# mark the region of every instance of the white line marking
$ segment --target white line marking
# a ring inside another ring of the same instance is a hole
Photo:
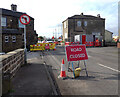
[[[97,64],[101,66],[109,69],[117,72],[120,72],[120,71],[112,68],[99,63]]]
[[[88,55],[88,57],[93,57],[89,55]]]

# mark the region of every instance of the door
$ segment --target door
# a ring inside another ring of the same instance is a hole
[[[82,44],[86,44],[86,35],[82,35]]]

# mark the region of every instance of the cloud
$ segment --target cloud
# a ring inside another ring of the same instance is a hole
[[[39,35],[47,36],[48,37],[52,36],[55,28],[59,28],[58,27],[57,25],[62,23],[65,19],[76,14],[80,14],[82,12],[85,14],[97,16],[97,14],[101,14],[101,17],[106,19],[106,28],[109,30],[114,32],[115,33],[117,32],[116,28],[118,28],[118,23],[117,25],[118,19],[118,1],[120,0],[30,0],[3,0],[0,4],[1,7],[4,8],[10,9],[10,5],[13,3],[18,5],[18,11],[25,12],[29,15],[35,18],[35,29]],[[61,32],[60,30],[59,32]]]

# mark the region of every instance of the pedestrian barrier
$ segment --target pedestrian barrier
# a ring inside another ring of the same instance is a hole
[[[56,44],[54,43],[49,43],[50,50],[56,50]]]
[[[101,42],[97,41],[99,42],[85,42],[86,47],[99,46],[101,46]],[[67,46],[72,45],[80,45],[80,42],[65,42],[66,47]]]
[[[66,47],[68,45],[70,45],[70,42],[65,42]]]
[[[85,43],[87,47],[91,45],[89,44],[91,43],[87,42]]]
[[[49,43],[45,43],[45,50],[50,50]]]
[[[90,42],[90,47],[95,45],[94,44],[93,42]]]
[[[95,42],[95,46],[101,46],[101,42]]]
[[[80,45],[80,42],[71,42],[70,45]]]
[[[38,51],[51,50],[56,50],[56,44],[54,43],[38,43],[35,45],[30,45],[30,51]]]
[[[97,46],[101,46],[101,42],[87,42],[84,44],[88,47]]]

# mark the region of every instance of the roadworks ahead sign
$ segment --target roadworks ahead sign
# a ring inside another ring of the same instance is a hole
[[[86,46],[84,45],[73,45],[71,46],[66,46],[66,49],[67,61],[74,61],[87,60],[88,58],[88,56],[86,50]]]

